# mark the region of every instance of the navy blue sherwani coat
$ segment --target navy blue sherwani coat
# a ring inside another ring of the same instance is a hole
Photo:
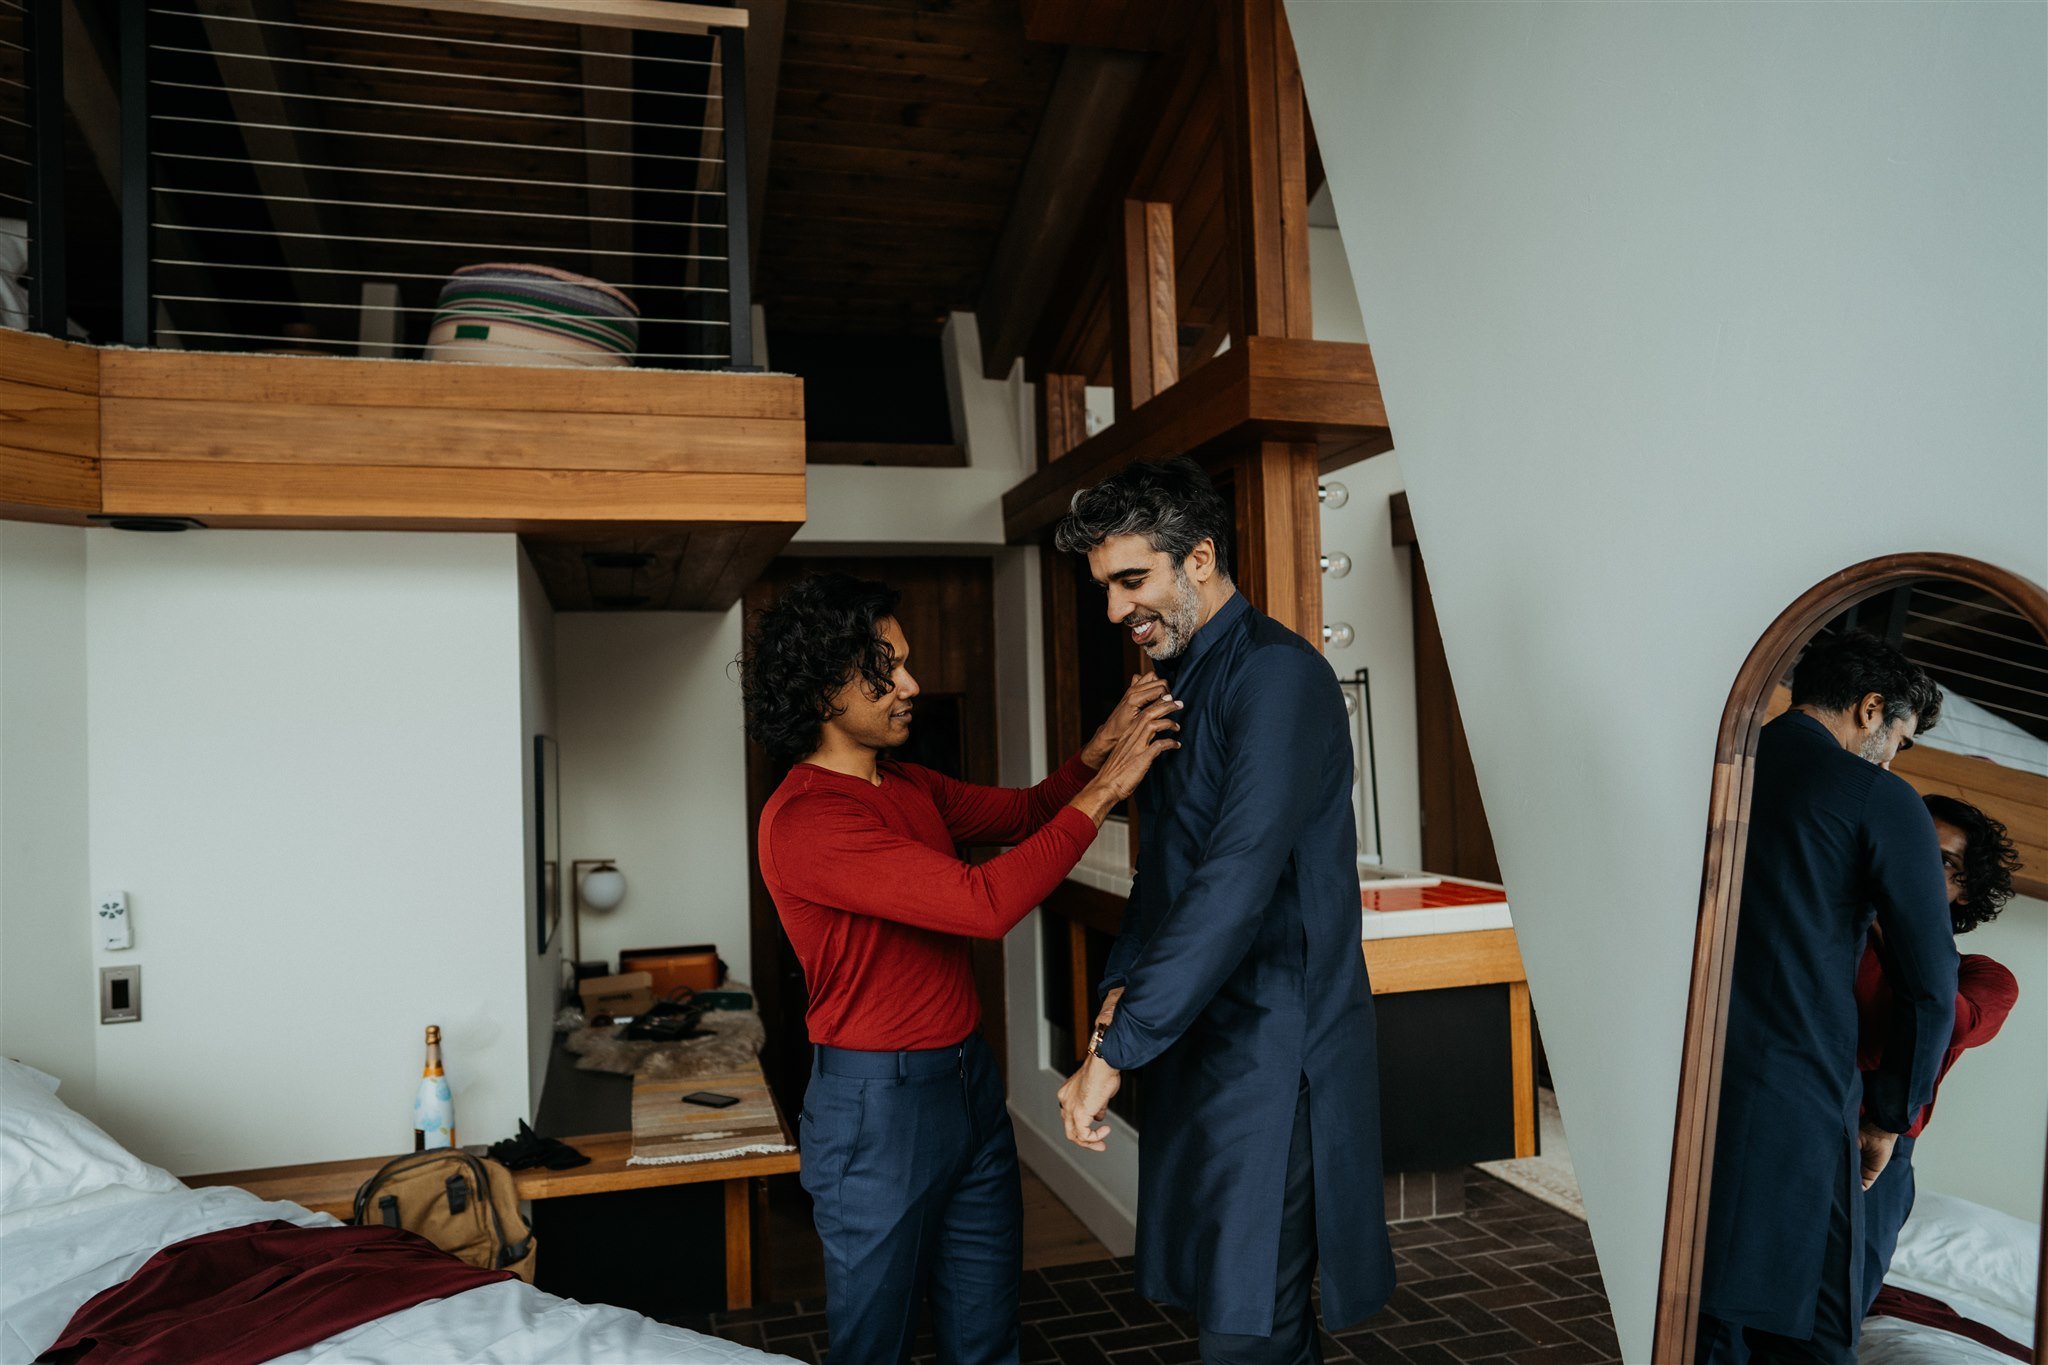
[[[1140,792],[1140,868],[1103,985],[1125,990],[1099,1051],[1118,1070],[1144,1067],[1135,1285],[1147,1297],[1187,1308],[1211,1331],[1265,1336],[1272,1330],[1284,1181],[1300,1085],[1307,1078],[1323,1315],[1332,1327],[1356,1322],[1382,1308],[1393,1290],[1393,1262],[1384,1215],[1374,1016],[1362,954],[1349,729],[1339,687],[1327,661],[1307,642],[1234,596],[1162,670],[1182,701],[1180,749],[1157,760]]]
[[[1831,1208],[1846,1207],[1860,1221],[1859,1109],[1880,1126],[1902,1133],[1930,1098],[1951,1036],[1958,969],[1936,832],[1921,799],[1905,780],[1845,750],[1818,720],[1793,711],[1766,725],[1759,738],[1726,1033],[1703,1277],[1703,1311],[1723,1322],[1800,1339],[1812,1337],[1819,1287],[1848,1278],[1851,1300],[1860,1307],[1858,1266],[1827,1264]],[[1884,1054],[1889,1070],[1860,1075],[1857,1066],[1858,1019],[1853,985],[1873,914],[1883,931],[1884,967],[1898,1002]],[[1845,1246],[1852,1263],[1860,1254],[1861,1228],[1850,1228]]]

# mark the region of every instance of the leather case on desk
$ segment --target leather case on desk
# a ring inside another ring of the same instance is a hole
[[[645,972],[652,978],[652,988],[657,998],[666,996],[680,988],[702,991],[716,989],[722,982],[722,965],[714,945],[686,945],[621,951],[620,972]]]

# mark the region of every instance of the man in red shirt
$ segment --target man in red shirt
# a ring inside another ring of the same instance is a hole
[[[1029,790],[978,787],[884,755],[907,741],[917,685],[907,667],[911,650],[894,615],[899,595],[882,585],[830,573],[801,581],[760,618],[741,666],[748,734],[775,760],[794,764],[762,811],[757,842],[761,873],[806,975],[814,1063],[800,1121],[803,1173],[825,1254],[829,1349],[835,1365],[907,1361],[927,1294],[941,1362],[1015,1362],[1021,1258],[1021,1196],[1015,1142],[994,1057],[980,1037],[969,942],[1003,937],[1078,863],[1106,816],[1133,793],[1157,754],[1175,747],[1177,703],[1157,676],[1135,678],[1115,712],[1077,756]],[[1015,845],[981,866],[959,859],[960,844]]]
[[[2013,875],[2022,861],[2004,825],[1970,804],[1945,795],[1924,796],[1940,846],[1952,926],[1958,937],[1993,919],[2014,894]],[[1935,1103],[1930,1100],[1896,1142],[1891,1159],[1865,1193],[1862,1307],[1866,1316],[1878,1296],[1916,1192],[1911,1153],[1931,1118]],[[2018,982],[2010,970],[1986,954],[1961,954],[1953,1031],[1935,1083],[1937,1089],[1966,1049],[1982,1046],[1996,1036],[2018,1000]],[[1858,1065],[1863,1072],[1874,1072],[1882,1065],[1890,1013],[1895,1007],[1880,956],[1875,926],[1858,968],[1855,991],[1859,1015]]]

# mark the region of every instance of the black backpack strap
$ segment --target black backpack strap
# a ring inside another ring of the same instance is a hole
[[[515,1243],[503,1246],[498,1254],[497,1263],[499,1268],[510,1266],[525,1258],[529,1253],[531,1246],[531,1237]]]
[[[469,1189],[461,1174],[457,1173],[449,1175],[444,1184],[450,1214],[461,1214],[466,1210],[469,1200]]]
[[[395,1195],[385,1194],[378,1199],[378,1208],[384,1225],[395,1228],[400,1226],[400,1220],[398,1202]]]

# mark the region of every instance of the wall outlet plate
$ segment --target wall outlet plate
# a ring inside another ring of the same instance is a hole
[[[105,892],[95,900],[94,911],[100,950],[105,951],[118,951],[133,948],[132,926],[127,895],[124,891]]]
[[[141,1019],[140,989],[140,967],[136,965],[126,965],[100,968],[100,1023],[105,1024],[137,1022]]]

